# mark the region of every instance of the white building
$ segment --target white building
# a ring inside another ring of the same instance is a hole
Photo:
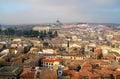
[[[40,31],[38,32],[43,31],[49,31],[50,29],[50,27],[44,27],[40,26],[37,26],[33,27],[34,32],[35,31]]]
[[[60,60],[58,59],[53,58],[49,59],[45,58],[46,59],[42,59],[42,66],[50,69],[57,70],[60,63]]]

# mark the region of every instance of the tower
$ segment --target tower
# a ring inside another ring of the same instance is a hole
[[[61,77],[63,72],[61,67],[59,65],[58,68],[57,73],[58,77]]]
[[[70,41],[70,39],[67,39],[67,48],[66,49],[67,53],[69,53]]]
[[[58,20],[60,19],[57,19],[56,22],[57,27],[61,27],[62,23]]]
[[[62,23],[57,19],[55,23],[51,25],[50,30],[52,31],[56,31],[57,30],[58,31],[62,29],[62,27],[61,29]]]
[[[69,39],[67,42],[68,54],[69,52]]]

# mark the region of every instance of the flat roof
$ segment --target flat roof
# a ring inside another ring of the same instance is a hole
[[[17,76],[22,72],[23,68],[24,67],[16,66],[3,66],[5,67],[1,67],[0,70],[0,76]]]

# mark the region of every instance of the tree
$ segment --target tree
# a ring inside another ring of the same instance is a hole
[[[44,34],[42,30],[39,34],[40,39],[44,40]]]
[[[7,31],[8,31],[8,35],[14,35],[15,34],[15,30],[12,28],[8,28]]]
[[[47,34],[45,30],[43,32],[43,37],[46,37]]]
[[[54,33],[54,37],[57,37],[58,36],[58,32],[56,30]]]
[[[5,35],[7,35],[11,36],[15,35],[15,30],[12,28],[8,28],[4,31]]]
[[[53,38],[52,31],[49,31],[48,33],[49,39]]]
[[[2,29],[0,27],[0,36],[2,33]]]
[[[44,47],[48,47],[49,45],[49,43],[48,42],[44,42],[43,45]]]
[[[38,33],[40,32],[36,31],[31,30],[30,35],[31,33],[31,37],[36,37],[40,34]]]

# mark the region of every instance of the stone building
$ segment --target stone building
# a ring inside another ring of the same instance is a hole
[[[0,70],[0,79],[19,79],[19,76],[23,70],[23,68],[19,66],[3,66],[5,67],[1,67]]]

